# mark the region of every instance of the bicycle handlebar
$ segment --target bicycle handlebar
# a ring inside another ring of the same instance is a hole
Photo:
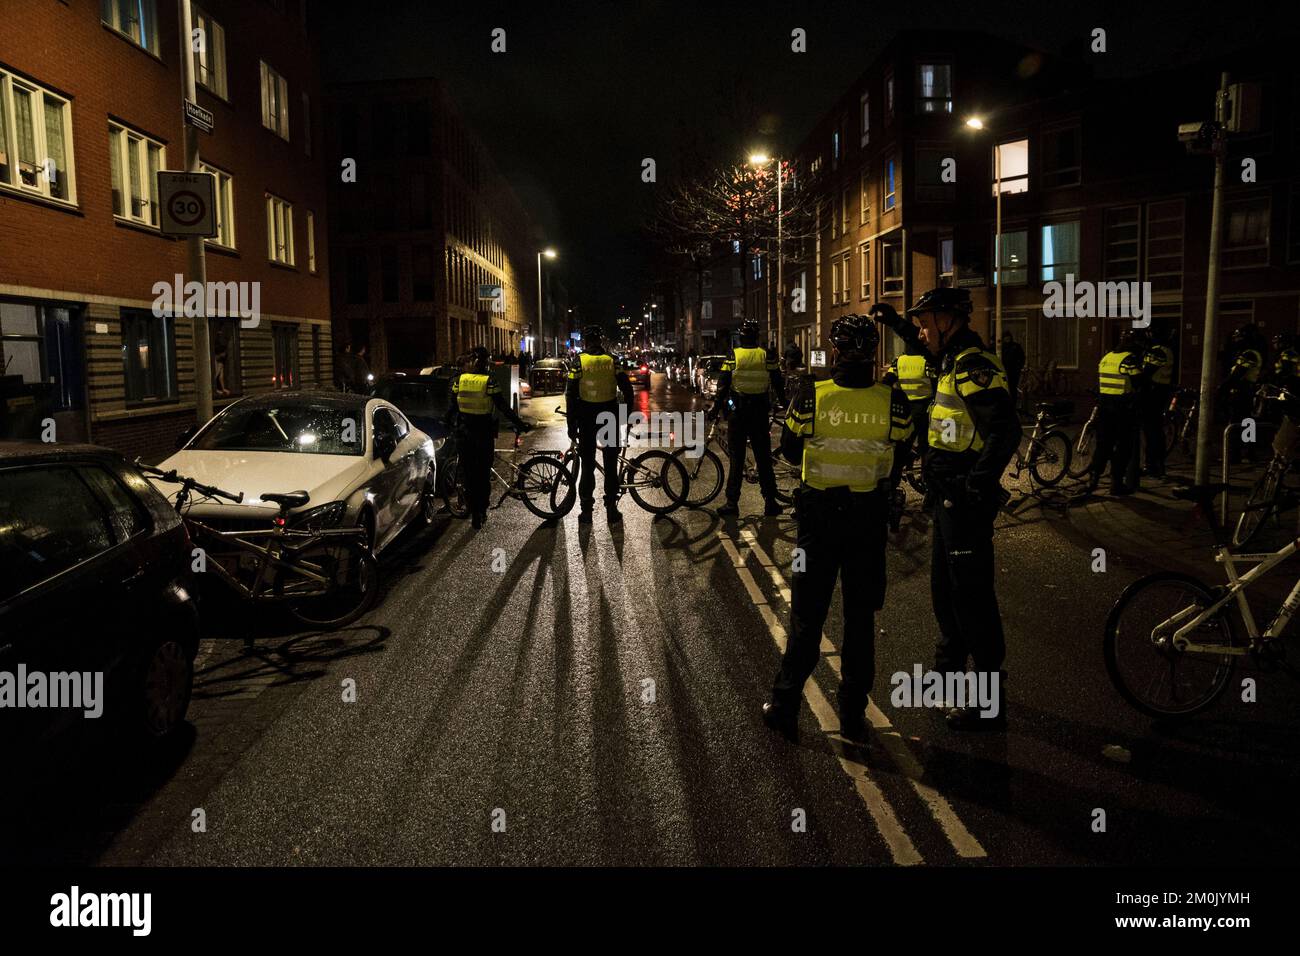
[[[179,475],[175,468],[165,472],[155,467],[147,465],[137,459],[134,463],[136,468],[145,474],[155,477],[164,482],[180,484],[186,489],[197,491],[207,497],[214,498],[223,498],[233,503],[243,503],[244,493],[234,494],[215,487],[203,484],[192,478]]]

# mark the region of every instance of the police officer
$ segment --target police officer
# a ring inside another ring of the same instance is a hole
[[[904,448],[898,449],[904,459],[904,466],[915,457],[924,457],[929,410],[938,374],[929,351],[921,340],[919,327],[908,318],[901,317],[892,306],[886,303],[875,303],[868,313],[893,331],[904,341],[904,351],[891,364],[881,380],[888,384],[896,381],[908,399],[913,425],[913,437]]]
[[[1159,329],[1151,345],[1143,352],[1142,363],[1146,388],[1138,395],[1141,406],[1143,436],[1145,443],[1145,473],[1152,478],[1163,478],[1165,474],[1165,448],[1164,419],[1173,395],[1174,353],[1170,345],[1172,335],[1170,329]]]
[[[890,491],[903,465],[895,444],[906,440],[912,428],[907,400],[901,389],[876,382],[873,361],[880,334],[868,318],[851,314],[834,322],[831,333],[836,358],[831,379],[805,383],[792,403],[782,433],[782,451],[789,461],[802,461],[802,484],[796,501],[797,545],[806,555],[806,567],[792,576],[792,630],[769,700],[763,707],[764,722],[793,740],[797,735],[797,718],[803,686],[817,664],[822,631],[838,577],[841,581],[844,623],[838,708],[842,734],[859,739],[864,733],[864,712],[874,679],[875,612],[882,607],[886,588],[885,549]]]
[[[473,528],[478,529],[484,525],[490,493],[491,469],[498,426],[497,414],[509,420],[518,432],[530,431],[532,426],[519,417],[507,403],[491,370],[487,349],[478,345],[465,356],[462,373],[451,383],[454,399],[447,418],[454,418],[457,449]]]
[[[1230,365],[1227,376],[1222,388],[1226,395],[1226,407],[1229,421],[1239,427],[1233,429],[1230,450],[1230,463],[1236,464],[1240,463],[1243,448],[1241,422],[1253,414],[1255,395],[1264,366],[1262,344],[1257,326],[1250,324],[1238,328],[1232,333],[1229,349]],[[1251,461],[1255,461],[1255,444],[1250,442],[1245,455]]]
[[[745,320],[739,332],[741,344],[723,364],[710,417],[718,415],[731,397],[734,408],[728,419],[727,439],[729,462],[725,505],[718,510],[718,515],[733,516],[740,514],[738,505],[745,468],[746,441],[752,445],[759,475],[760,488],[765,501],[764,516],[781,515],[782,509],[775,498],[776,484],[772,461],[770,429],[771,404],[770,391],[774,391],[781,403],[785,402],[784,383],[775,353],[757,346],[759,327],[755,320]]]
[[[918,319],[921,336],[939,371],[928,421],[928,450],[923,467],[933,519],[932,602],[940,633],[936,648],[936,672],[966,672],[968,656],[977,672],[1004,676],[1005,640],[995,591],[993,527],[997,512],[1009,496],[1001,486],[1001,475],[1020,444],[1022,431],[1000,359],[985,349],[979,336],[968,327],[972,306],[967,289],[937,288],[925,293],[907,314]],[[1001,695],[995,715],[980,717],[980,708],[970,705],[949,710],[947,724],[954,729],[1005,729],[1005,695]]]
[[[1137,433],[1136,417],[1143,372],[1143,349],[1136,334],[1130,330],[1122,336],[1117,346],[1103,356],[1098,365],[1099,384],[1097,446],[1092,465],[1088,493],[1096,491],[1109,464],[1111,473],[1111,495],[1130,495],[1134,489],[1129,483],[1128,472]]]
[[[583,331],[584,351],[570,364],[566,394],[568,436],[578,441],[581,473],[579,481],[580,523],[589,524],[592,520],[595,480],[595,460],[598,435],[607,441],[601,449],[604,477],[604,501],[608,525],[615,525],[623,520],[617,506],[619,494],[618,449],[621,442],[617,400],[620,395],[629,409],[633,404],[632,386],[625,372],[616,368],[614,358],[605,350],[604,328],[593,324]]]
[[[1297,346],[1297,336],[1293,333],[1283,333],[1275,336],[1273,340],[1273,348],[1276,355],[1271,376],[1272,383],[1300,396],[1300,350]]]

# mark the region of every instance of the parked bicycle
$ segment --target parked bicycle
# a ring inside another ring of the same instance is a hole
[[[508,498],[521,501],[528,510],[543,520],[552,520],[564,517],[571,509],[576,496],[576,481],[574,475],[562,460],[563,454],[560,450],[534,451],[521,465],[518,461],[522,444],[520,436],[516,432],[512,447],[495,448],[490,480],[503,488],[491,508],[496,511]],[[459,451],[453,448],[445,457],[438,471],[440,492],[449,513],[456,518],[468,517],[470,510],[465,492],[464,471],[460,463]]]
[[[1166,461],[1178,451],[1188,458],[1194,457],[1199,401],[1199,391],[1189,388],[1177,388],[1171,397],[1169,408],[1163,414],[1163,426],[1166,444]]]
[[[1297,445],[1300,433],[1289,415],[1285,414],[1272,442],[1273,455],[1251,490],[1238,520],[1233,537],[1234,547],[1244,547],[1255,537],[1270,515],[1276,517],[1300,503],[1300,488],[1287,484],[1286,478],[1294,470]],[[1258,395],[1260,406],[1275,402],[1293,402],[1296,397],[1281,387],[1266,384],[1260,388]]]
[[[378,596],[378,566],[370,550],[365,528],[319,528],[290,513],[310,502],[308,492],[261,493],[260,500],[279,506],[267,529],[220,531],[187,514],[194,494],[237,504],[243,502],[243,493],[234,494],[178,474],[175,470],[163,471],[136,461],[135,466],[143,473],[163,482],[181,485],[174,499],[174,509],[181,515],[191,540],[203,551],[204,567],[247,601],[282,603],[292,616],[311,627],[336,628],[351,623],[368,610]]]
[[[650,449],[629,458],[627,442],[623,442],[618,449],[618,496],[629,493],[638,505],[651,514],[666,515],[687,504],[690,497],[690,477],[685,467],[674,455],[661,449]],[[566,493],[559,485],[553,490],[552,508],[565,515],[572,509],[577,490],[575,482]],[[578,443],[575,439],[561,457],[561,463],[568,473],[577,474],[580,467]],[[597,454],[595,465],[596,471],[603,475],[604,469]],[[555,411],[562,415],[568,414],[558,405]]]
[[[1040,403],[1036,405],[1036,415],[1033,428],[1017,449],[1014,461],[1016,480],[1022,473],[1027,468],[1033,480],[1043,487],[1056,486],[1069,471],[1072,453],[1071,441],[1065,432],[1052,426],[1071,416],[1074,410],[1073,402],[1060,401],[1052,403]]]
[[[1212,502],[1229,487],[1220,483],[1176,489],[1173,496],[1194,503],[1213,531],[1215,558],[1224,568],[1226,583],[1214,588],[1184,573],[1163,571],[1143,577],[1124,590],[1106,620],[1103,649],[1108,675],[1121,696],[1140,712],[1157,717],[1185,717],[1209,708],[1228,687],[1237,661],[1248,654],[1262,662],[1281,662],[1281,635],[1300,606],[1299,579],[1261,635],[1245,591],[1297,552],[1300,542],[1292,540],[1272,554],[1234,554],[1226,542]],[[1245,562],[1255,566],[1239,576],[1236,566]]]

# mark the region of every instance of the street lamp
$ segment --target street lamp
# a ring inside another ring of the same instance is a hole
[[[537,252],[538,302],[538,338],[542,357],[545,357],[545,341],[543,333],[544,314],[543,309],[542,281],[541,262],[543,255],[549,259],[555,259],[558,253],[552,247]]]
[[[1000,274],[1000,249],[1002,213],[1002,196],[1003,188],[1000,171],[1000,146],[995,139],[994,146],[995,216],[994,282],[995,286],[995,311],[993,351],[1001,355],[1002,327],[1002,287],[1005,279]],[[985,123],[982,117],[972,116],[965,120],[965,127],[979,132],[985,129]]]
[[[783,275],[783,247],[782,240],[783,218],[782,193],[783,173],[781,160],[776,159],[777,183],[777,306],[777,349],[783,348],[783,300],[784,296]],[[749,158],[750,163],[756,166],[764,166],[771,160],[765,153],[753,153]]]

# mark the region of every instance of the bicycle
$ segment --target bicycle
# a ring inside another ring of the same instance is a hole
[[[1177,388],[1171,397],[1169,408],[1163,413],[1163,427],[1166,444],[1166,461],[1177,451],[1182,451],[1187,457],[1192,457],[1199,404],[1199,392],[1189,388]]]
[[[641,508],[654,515],[666,515],[687,504],[689,498],[690,478],[685,467],[674,455],[660,449],[650,449],[632,458],[628,458],[626,441],[617,449],[618,485],[618,497],[628,492]],[[574,439],[559,461],[568,474],[576,473],[580,466],[578,441]],[[563,502],[557,498],[558,486],[552,490],[552,508],[563,508],[562,515],[571,510],[577,489],[575,484],[571,485]],[[594,468],[603,475],[605,470],[597,455]],[[557,405],[556,412],[567,417],[567,412]]]
[[[342,627],[357,619],[372,606],[378,595],[378,565],[370,550],[365,528],[323,528],[310,525],[296,526],[292,510],[310,503],[307,492],[263,493],[260,500],[279,506],[270,528],[263,530],[220,531],[189,515],[193,494],[242,504],[244,493],[234,494],[178,474],[176,470],[163,471],[136,461],[136,469],[160,481],[181,485],[173,503],[192,542],[202,549],[204,565],[246,601],[282,603],[291,615],[306,625],[325,628]]]
[[[1272,442],[1273,455],[1262,474],[1251,489],[1237,523],[1233,537],[1234,547],[1245,547],[1256,535],[1270,515],[1278,516],[1300,503],[1300,488],[1287,485],[1285,479],[1293,470],[1299,433],[1291,417],[1285,414]],[[1295,397],[1285,389],[1277,386],[1265,385],[1259,389],[1259,402],[1261,406],[1272,401],[1294,401]]]
[[[576,494],[576,482],[573,474],[562,461],[562,453],[557,450],[536,451],[521,464],[517,464],[522,442],[517,432],[510,448],[494,448],[490,482],[497,482],[504,488],[490,510],[499,509],[507,498],[520,500],[531,513],[546,521],[564,517],[572,507]],[[453,448],[438,471],[439,476],[447,475],[446,483],[440,489],[448,513],[457,518],[469,517],[470,510],[465,491],[464,471],[460,463],[459,450]]]
[[[1068,436],[1063,430],[1048,427],[1073,414],[1073,402],[1060,401],[1052,403],[1037,403],[1034,428],[1025,439],[1025,446],[1017,448],[1015,459],[1015,477],[1017,481],[1025,468],[1029,470],[1032,478],[1044,487],[1056,486],[1069,471],[1073,447]]]
[[[1108,615],[1102,647],[1109,677],[1120,695],[1137,710],[1154,717],[1186,717],[1209,708],[1227,689],[1238,658],[1250,655],[1261,661],[1282,662],[1280,636],[1300,606],[1300,579],[1296,583],[1261,635],[1245,591],[1300,549],[1300,541],[1292,540],[1272,554],[1237,554],[1224,542],[1224,531],[1215,514],[1213,499],[1230,488],[1224,484],[1210,484],[1174,490],[1173,496],[1193,503],[1209,523],[1214,539],[1215,560],[1224,566],[1227,584],[1211,588],[1188,574],[1164,571],[1145,576],[1125,589]],[[1254,563],[1251,569],[1238,576],[1238,563]],[[1245,625],[1246,640],[1239,637],[1237,618]],[[1235,601],[1237,613],[1229,611]]]

